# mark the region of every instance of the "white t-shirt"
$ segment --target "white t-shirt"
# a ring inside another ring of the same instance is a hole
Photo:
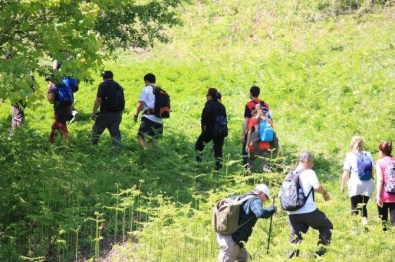
[[[373,179],[362,181],[360,180],[358,176],[357,157],[356,153],[352,152],[349,152],[346,156],[345,162],[344,163],[343,170],[346,170],[350,172],[350,177],[348,181],[348,186],[349,196],[351,197],[359,195],[363,195],[366,196],[371,197],[373,193],[375,185]],[[361,153],[367,154],[371,160],[373,166],[373,161],[369,152],[364,151]]]
[[[315,171],[311,169],[307,169],[303,171],[302,171],[299,176],[299,180],[305,196],[307,196],[312,188],[316,187],[317,188],[319,186],[319,182],[317,177]],[[295,211],[287,211],[288,215],[299,214],[309,213],[315,211],[316,209],[316,204],[314,200],[313,199],[313,193],[312,191],[306,201],[305,205],[301,208]]]
[[[153,92],[153,87],[149,85],[145,87],[144,87],[139,98],[140,103],[141,102],[144,102],[144,106],[143,111],[144,112],[148,109],[154,109],[155,101],[155,96]],[[143,115],[142,116],[147,118],[152,121],[158,123],[163,123],[162,119],[152,114],[147,115],[143,113]]]

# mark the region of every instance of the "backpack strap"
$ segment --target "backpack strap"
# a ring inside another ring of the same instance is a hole
[[[299,175],[298,176],[299,185],[302,186],[301,182],[300,181],[300,174],[307,169],[303,168],[301,169],[300,169],[297,171],[295,172]],[[306,197],[306,201],[307,199],[313,191],[313,202],[315,199],[314,189],[313,186],[307,195]]]
[[[249,195],[240,197],[238,201],[237,200],[236,204],[240,205],[250,199],[251,199],[258,196],[250,194]],[[242,227],[251,221],[254,217],[249,218],[247,221],[246,221],[240,225],[239,224],[236,230],[240,229]]]

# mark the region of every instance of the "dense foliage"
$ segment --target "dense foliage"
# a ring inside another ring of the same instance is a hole
[[[92,1],[72,0],[26,1],[13,1],[1,0],[0,5],[0,79],[2,84],[0,88],[1,93],[0,98],[8,98],[14,101],[22,99],[26,100],[30,103],[36,97],[32,94],[30,74],[34,73],[41,76],[48,74],[51,58],[62,62],[62,71],[58,74],[73,75],[82,80],[89,80],[93,69],[97,71],[102,68],[102,60],[110,55],[118,48],[128,48],[153,46],[155,42],[167,41],[166,29],[178,23],[173,9],[182,1],[178,0],[144,1],[128,1],[120,0],[114,1],[96,0]]]
[[[382,1],[257,1],[218,0],[214,1],[195,1],[176,10],[184,25],[170,30],[171,42],[136,52],[117,50],[118,59],[105,61],[106,68],[113,70],[116,79],[125,89],[127,108],[121,125],[123,149],[119,152],[112,148],[109,136],[106,132],[97,147],[90,145],[89,136],[92,125],[90,115],[100,77],[93,74],[93,83],[82,83],[76,96],[77,121],[69,125],[71,136],[69,141],[56,141],[55,146],[46,144],[54,111],[49,103],[37,101],[26,110],[26,124],[16,132],[12,140],[7,140],[9,125],[9,103],[0,104],[0,162],[3,169],[0,196],[0,261],[69,261],[89,259],[97,261],[109,247],[114,246],[110,261],[215,261],[218,249],[210,224],[212,204],[227,195],[245,193],[256,183],[269,183],[273,196],[278,192],[279,182],[294,164],[297,153],[307,149],[316,155],[316,170],[320,180],[330,192],[333,200],[325,202],[317,195],[318,205],[334,223],[333,241],[323,261],[391,261],[395,254],[390,239],[395,230],[382,233],[374,201],[369,201],[369,232],[362,232],[360,218],[350,218],[348,196],[340,193],[341,168],[351,137],[357,133],[365,137],[367,150],[377,159],[377,146],[380,140],[395,139],[394,95],[395,41],[394,6]],[[261,97],[272,106],[275,127],[280,139],[281,151],[278,159],[273,160],[272,172],[246,174],[240,164],[240,136],[244,105],[248,98],[248,90],[253,83],[263,88]],[[165,121],[165,134],[158,147],[142,151],[136,140],[138,125],[132,122],[135,105],[143,84],[142,77],[149,72],[156,73],[159,85],[171,94],[172,110],[171,118]],[[195,165],[193,147],[200,130],[200,116],[208,86],[216,86],[221,92],[229,117],[230,133],[224,148],[225,168],[219,173],[213,173],[213,158],[208,144],[203,164]],[[247,246],[255,261],[283,261],[289,248],[287,218],[281,210],[274,217],[270,254],[266,255],[268,220],[259,221]],[[303,260],[312,260],[318,232],[309,231],[301,247]],[[38,89],[36,96],[43,96],[46,90]],[[36,77],[40,85],[44,79]]]

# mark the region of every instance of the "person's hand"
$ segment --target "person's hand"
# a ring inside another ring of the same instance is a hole
[[[249,147],[248,144],[245,148],[245,150],[248,154],[250,150],[249,151]]]
[[[325,192],[323,195],[324,200],[326,201],[330,200],[330,196],[328,192]]]
[[[272,213],[272,214],[276,213],[277,209],[275,205],[271,205],[269,208]]]
[[[133,121],[136,123],[138,119],[138,115],[134,115]]]
[[[378,206],[382,208],[383,206],[383,202],[380,196],[376,196],[376,202]]]
[[[96,119],[96,114],[92,113],[91,118],[91,119],[95,121]]]

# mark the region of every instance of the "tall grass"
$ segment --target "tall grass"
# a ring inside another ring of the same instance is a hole
[[[277,193],[280,181],[295,162],[296,154],[303,149],[316,154],[316,169],[321,181],[332,195],[332,200],[324,203],[317,194],[318,205],[334,223],[333,240],[328,253],[322,260],[359,261],[362,257],[366,260],[390,261],[395,254],[389,239],[393,231],[382,233],[374,201],[369,202],[369,233],[362,232],[359,219],[350,217],[348,197],[339,193],[341,168],[351,136],[358,134],[365,136],[367,149],[375,155],[379,140],[395,138],[394,71],[395,24],[391,18],[393,7],[378,0],[374,6],[365,1],[231,1],[214,1],[195,1],[179,10],[184,26],[171,31],[172,42],[138,54],[131,51],[120,51],[117,61],[106,61],[106,67],[114,72],[115,78],[125,89],[127,107],[121,126],[123,148],[120,152],[112,148],[108,133],[103,134],[98,146],[91,146],[89,137],[92,124],[90,115],[100,78],[98,74],[93,83],[82,83],[76,96],[77,122],[69,125],[71,137],[68,141],[57,140],[54,146],[46,143],[53,117],[52,106],[44,101],[26,110],[26,124],[8,141],[9,107],[7,103],[0,104],[0,140],[2,179],[0,186],[0,261],[99,261],[108,248],[114,247],[118,254],[112,261],[215,261],[218,250],[210,223],[212,206],[216,201],[229,195],[245,193],[257,183],[269,183],[273,195]],[[265,174],[246,174],[240,165],[241,151],[240,137],[244,106],[248,98],[248,90],[254,83],[262,88],[261,97],[270,104],[273,111],[275,128],[280,139],[280,157],[273,161],[273,171]],[[158,84],[171,94],[172,109],[171,118],[164,122],[164,136],[157,147],[142,151],[136,140],[138,125],[132,121],[138,97],[143,86],[143,75],[149,72],[156,73]],[[219,173],[213,172],[214,160],[207,144],[202,164],[196,165],[194,157],[194,144],[200,132],[200,116],[205,100],[205,94],[208,86],[215,86],[221,91],[228,114],[230,131],[224,147],[224,169]],[[274,217],[270,254],[266,255],[267,236],[269,220],[259,221],[247,246],[255,261],[271,260],[283,261],[289,250],[287,216],[280,210]],[[317,232],[309,230],[301,246],[302,259],[311,260],[316,246]],[[37,94],[44,97],[46,91],[42,88]],[[350,233],[353,227],[357,228],[355,235]]]

